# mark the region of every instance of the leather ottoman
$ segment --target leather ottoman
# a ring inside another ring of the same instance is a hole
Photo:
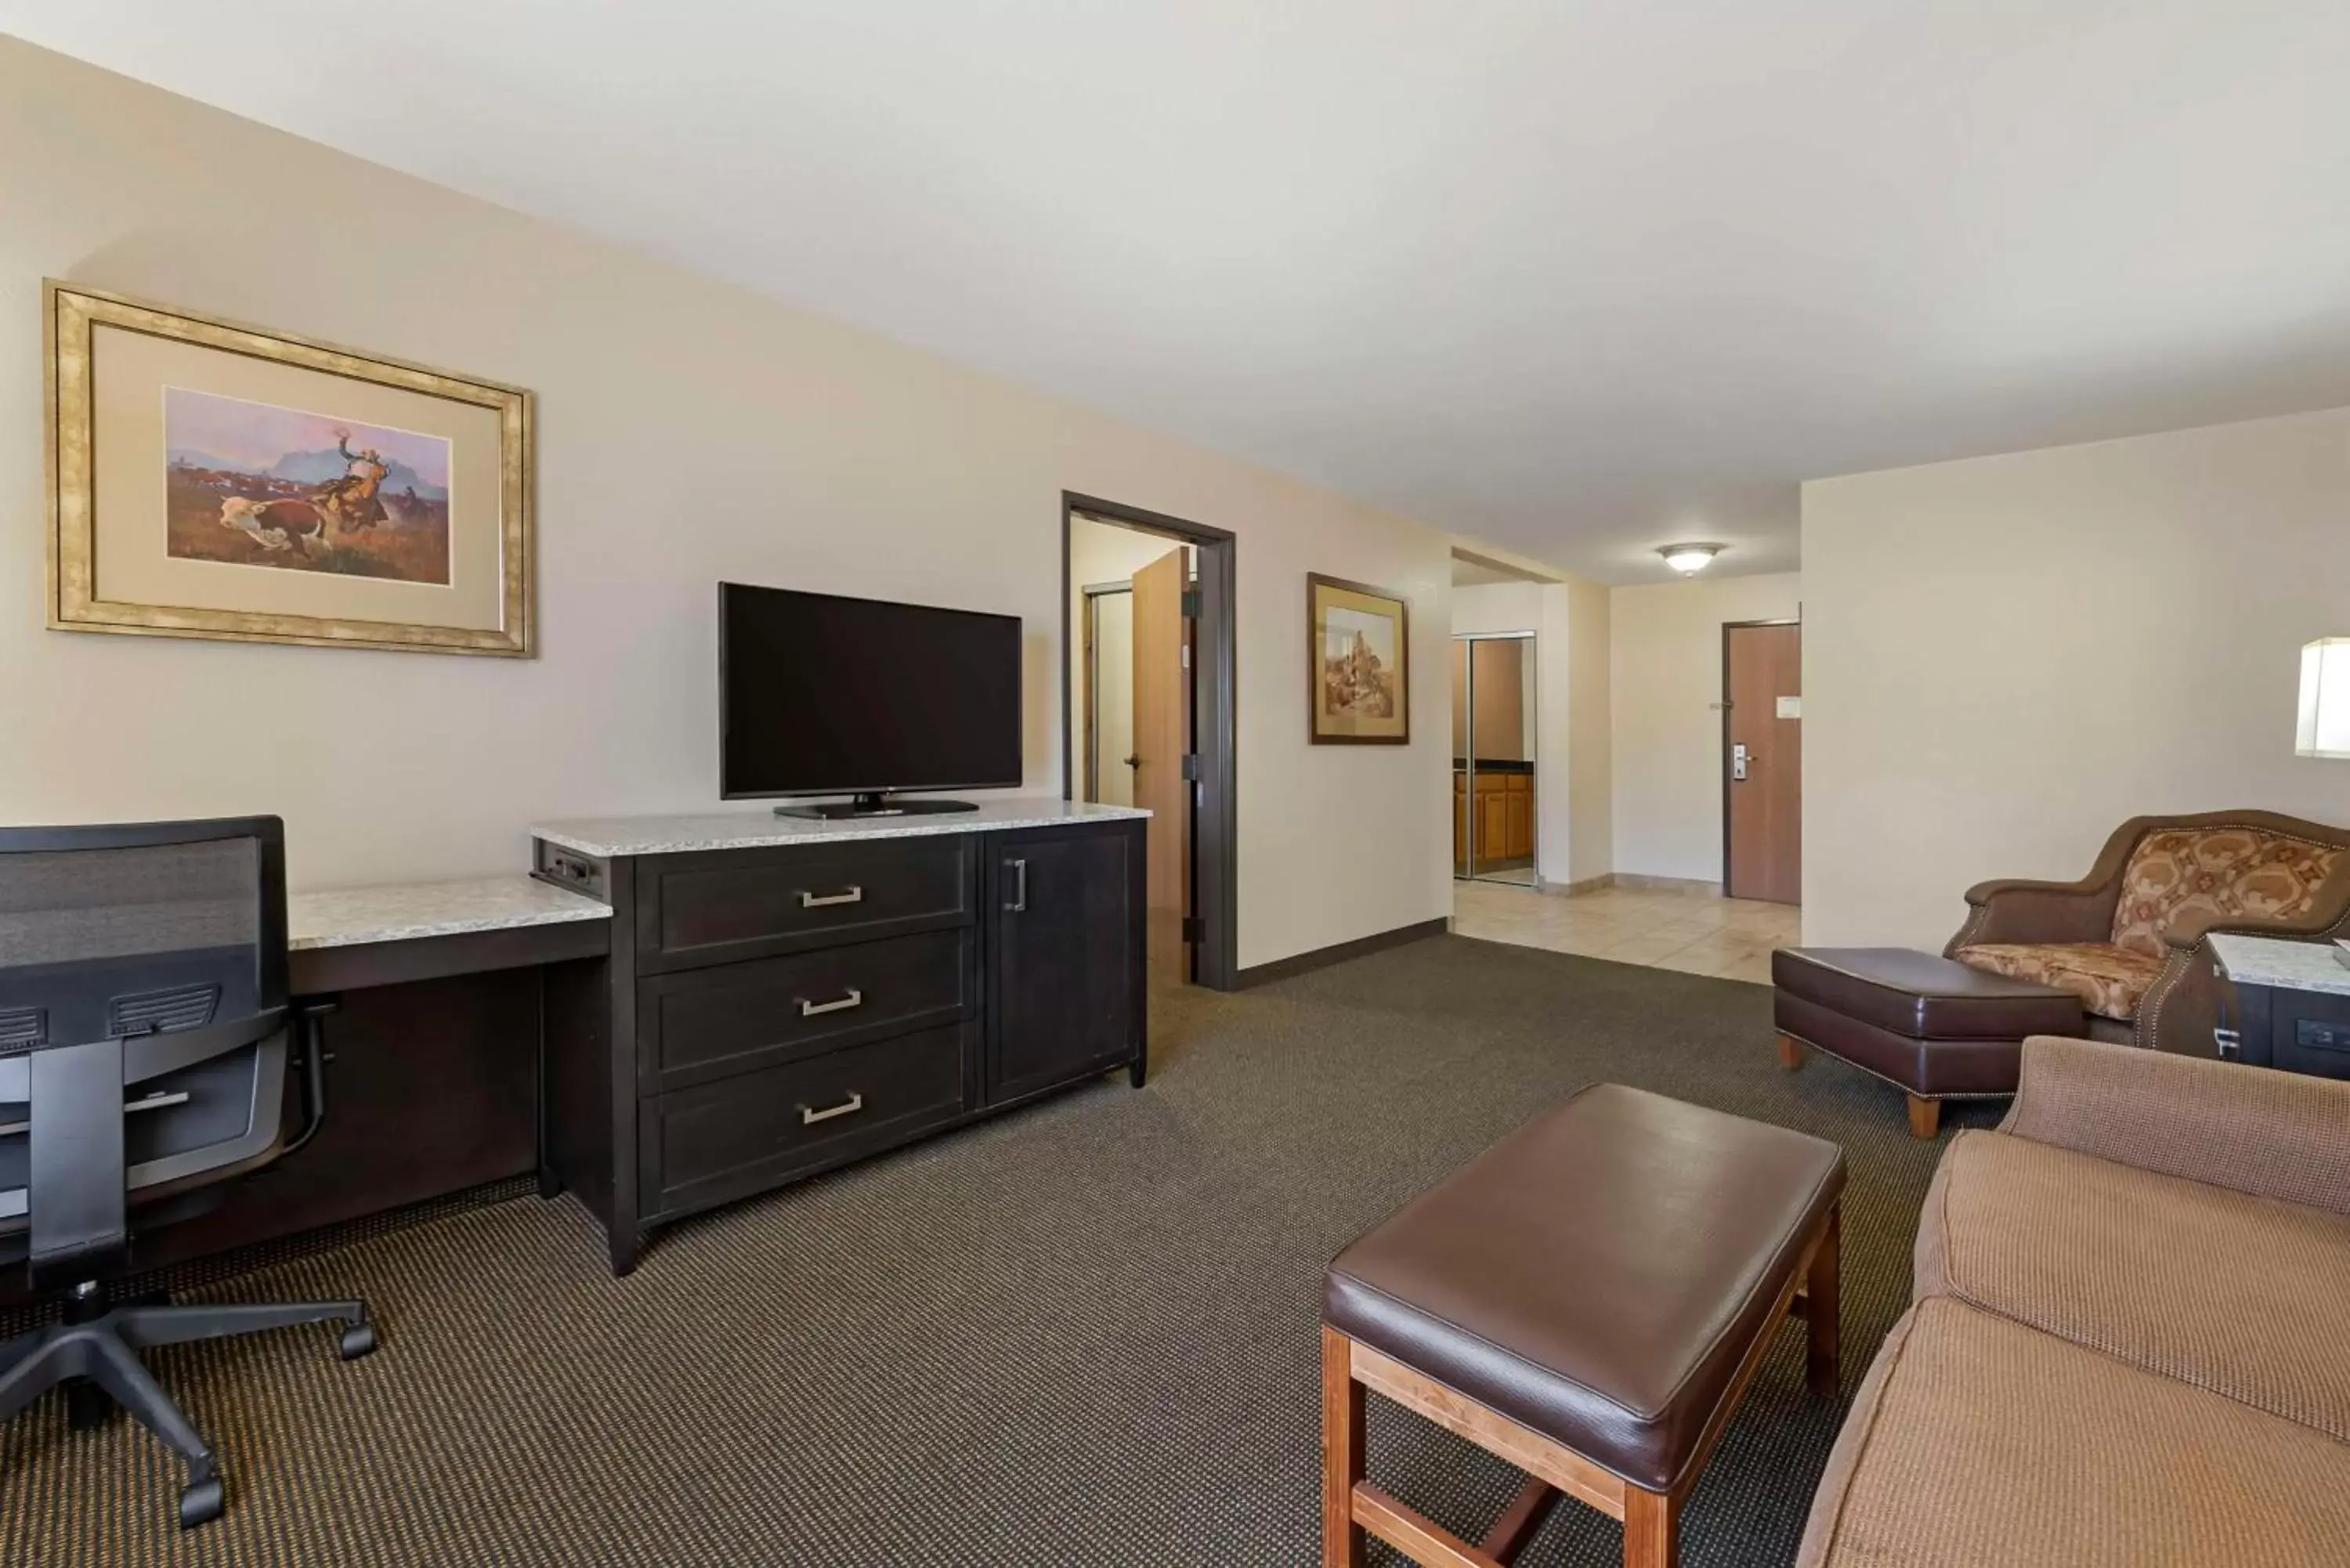
[[[1841,1149],[1819,1138],[1621,1086],[1595,1085],[1544,1114],[1349,1245],[1329,1266],[1323,1310],[1325,1568],[1358,1568],[1369,1532],[1422,1565],[1509,1563],[1564,1494],[1623,1520],[1627,1568],[1671,1568],[1682,1503],[1791,1307],[1807,1321],[1810,1386],[1830,1397],[1837,1391],[1837,1213],[1846,1171]],[[1503,1459],[1533,1478],[1481,1544],[1472,1547],[1363,1479],[1364,1390],[1373,1388]]]
[[[1774,1012],[1782,1064],[1791,1071],[1802,1066],[1804,1046],[1814,1047],[1901,1088],[1907,1096],[1910,1130],[1923,1139],[1937,1136],[1942,1099],[2010,1096],[2016,1089],[2022,1040],[2029,1035],[2080,1036],[2085,1032],[2080,1001],[2070,992],[1988,973],[1936,955],[1892,948],[1794,948],[1773,952]]]

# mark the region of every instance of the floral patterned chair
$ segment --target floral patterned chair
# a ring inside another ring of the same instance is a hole
[[[2350,934],[2350,831],[2255,810],[2131,819],[2112,834],[2086,877],[2068,883],[2009,879],[1986,882],[1968,890],[1969,917],[1944,955],[1978,970],[2058,987],[2081,996],[2092,1037],[2190,1054],[2210,1055],[2225,986],[2204,946],[2212,932],[2237,932],[2314,940]]]

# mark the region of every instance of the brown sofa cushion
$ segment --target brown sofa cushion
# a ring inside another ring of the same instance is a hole
[[[2342,852],[2334,846],[2252,827],[2154,828],[2138,840],[2125,868],[2113,928],[2113,945],[2160,961],[2166,955],[2163,932],[2179,914],[2196,912],[2230,918],[2280,919],[2304,914]]]
[[[2350,1219],[2125,1166],[2000,1133],[1962,1132],[1945,1153],[1920,1217],[1914,1285],[1918,1299],[1947,1294],[2157,1373],[2198,1386],[2350,1441],[2350,1343],[2340,1328],[2350,1302]]]
[[[2162,971],[2163,960],[2109,944],[1975,944],[1958,949],[1954,956],[1963,964],[1996,974],[2064,990],[2078,997],[2084,1009],[2094,1014],[2125,1023],[2134,1019],[2144,994]]]
[[[1888,1335],[1833,1450],[1797,1559],[1798,1568],[2203,1568],[2220,1564],[2339,1568],[2350,1532],[2350,1448],[2324,1434],[2186,1384],[2169,1380],[1943,1296],[1918,1303]]]

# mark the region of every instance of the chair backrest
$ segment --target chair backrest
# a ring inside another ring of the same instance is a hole
[[[2154,958],[2167,957],[2162,933],[2178,916],[2189,911],[2215,913],[2232,918],[2290,918],[2305,913],[2344,853],[2343,847],[2262,825],[2215,824],[2151,827],[2139,838],[2126,864],[2111,936],[2114,945]]]
[[[193,1184],[265,1157],[282,1135],[287,994],[283,826],[276,816],[213,821],[107,826],[0,829],[0,1233],[30,1229],[36,1271],[47,1239],[70,1254],[119,1250],[125,1192]]]

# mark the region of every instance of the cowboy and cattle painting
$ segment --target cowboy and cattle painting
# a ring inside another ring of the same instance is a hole
[[[445,438],[168,385],[162,391],[168,504],[167,551],[173,557],[445,585],[449,582],[450,443]]]
[[[518,387],[51,279],[43,287],[49,529],[47,621],[54,630],[529,659],[535,649],[534,396]]]

